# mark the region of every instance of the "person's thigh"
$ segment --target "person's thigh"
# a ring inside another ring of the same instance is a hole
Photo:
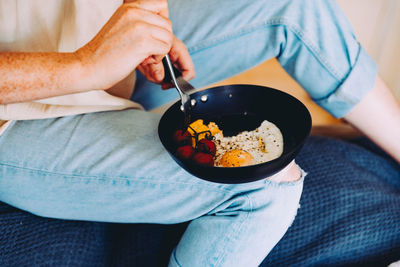
[[[193,176],[181,168],[170,156],[160,142],[157,129],[160,115],[138,110],[125,110],[127,111],[103,112],[52,119],[23,121],[15,121],[0,138],[0,200],[18,207],[46,216],[46,211],[50,217],[104,221],[150,222],[174,223],[187,221],[208,213],[213,209],[218,209],[219,205],[241,194],[247,200],[246,192],[265,188],[265,181],[235,185],[212,183]]]
[[[157,134],[159,115],[137,110],[129,110],[117,112],[104,112],[53,119],[14,122],[0,138],[0,161],[1,165],[0,194],[1,200],[12,205],[44,216],[73,219],[82,219],[103,221],[138,222],[154,222],[173,223],[192,219],[208,212],[210,207],[200,207],[203,197],[208,199],[207,203],[224,201],[230,194],[230,187],[205,182],[188,174],[175,163],[162,146]],[[179,209],[168,209],[168,214],[162,211],[167,207],[171,207],[185,201],[193,201],[192,209],[182,210],[183,214],[173,214]]]
[[[333,93],[345,80],[360,58],[365,63],[367,57],[354,36],[353,30],[340,9],[334,1],[309,0],[305,1],[294,0],[274,1],[270,0],[238,1],[225,0],[217,1],[199,1],[169,0],[170,16],[174,32],[187,46],[194,63],[196,71],[196,78],[190,82],[197,87],[203,87],[232,76],[246,70],[275,56],[288,73],[304,87],[317,103],[331,108],[332,104],[336,108],[340,104],[332,101],[327,105],[325,99]],[[174,89],[165,91],[161,90],[159,85],[151,84],[139,75],[138,85],[132,99],[143,104],[146,109],[151,109],[179,97],[178,93]],[[354,86],[351,96],[347,97],[345,101],[351,101],[353,95],[358,96],[359,92],[363,86]],[[362,80],[373,84],[374,75],[372,74]],[[341,112],[345,112],[348,104],[340,102]],[[367,70],[372,63],[363,65]]]

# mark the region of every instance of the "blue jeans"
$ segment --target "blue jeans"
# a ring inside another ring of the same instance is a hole
[[[14,122],[0,138],[0,200],[14,206],[41,216],[66,219],[116,222],[169,224],[191,221],[170,259],[170,266],[257,266],[282,237],[296,215],[303,182],[277,184],[266,180],[240,185],[227,185],[205,182],[186,173],[168,156],[157,137],[158,115],[138,110],[128,110],[119,112],[104,112],[54,119]],[[277,57],[284,68],[308,91],[315,101],[336,116],[344,116],[373,85],[376,74],[376,66],[357,42],[349,25],[333,1],[222,1],[169,1],[171,19],[176,33],[187,45],[196,66],[197,76],[193,81],[194,86],[203,86],[243,71],[272,57]],[[159,87],[139,80],[133,99],[150,109],[178,97],[175,91],[162,92]]]

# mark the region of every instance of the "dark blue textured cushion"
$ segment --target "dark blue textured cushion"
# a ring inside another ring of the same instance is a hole
[[[58,220],[41,218],[0,203],[0,266],[89,266],[104,266],[104,262],[108,257],[108,252],[105,245],[105,240],[107,233],[107,225],[101,223]]]

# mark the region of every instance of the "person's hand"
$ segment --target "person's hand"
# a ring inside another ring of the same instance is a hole
[[[159,61],[170,51],[175,39],[172,33],[171,23],[166,17],[159,15],[167,10],[167,4],[165,0],[146,0],[123,4],[113,15],[96,36],[86,45],[76,51],[75,54],[83,66],[87,80],[86,87],[94,89],[107,89],[124,78],[141,63],[149,61],[148,58],[153,58],[156,62]]]
[[[171,62],[180,70],[182,74],[182,78],[186,80],[190,80],[194,78],[195,74],[194,65],[187,49],[184,43],[177,38],[175,36],[169,54]],[[162,83],[165,75],[163,64],[161,62],[162,58],[158,58],[153,56],[148,58],[138,66],[138,70],[150,81],[156,83],[161,83],[162,89],[167,89],[173,86],[169,83]]]
[[[186,80],[192,80],[195,76],[195,72],[194,65],[187,49],[184,43],[176,37],[174,35],[174,40],[169,54],[171,62],[181,71],[182,77]],[[138,70],[150,81],[156,83],[161,83],[162,89],[167,89],[172,87],[172,85],[168,83],[162,83],[164,76],[164,68],[161,62],[163,56],[154,55],[147,58],[138,66]],[[134,5],[142,6],[142,2],[150,1],[148,0],[124,0],[124,3],[130,3]],[[167,18],[169,18],[168,7],[166,4],[165,8],[158,11],[157,14]]]
[[[194,65],[187,49],[185,45],[182,41],[175,37],[174,39],[171,50],[169,54],[171,62],[181,71],[182,77],[186,80],[190,80],[194,78],[195,74]],[[164,76],[164,69],[163,65],[161,61],[163,57],[153,55],[145,60],[138,66],[138,70],[150,81],[156,83],[161,83],[163,89],[167,89],[172,87],[172,85],[168,83],[162,83]],[[130,3],[140,6],[143,1],[145,2],[149,0],[124,0],[124,3]],[[157,14],[167,18],[169,17],[168,8],[166,5],[166,8],[159,11]]]
[[[302,176],[302,173],[299,167],[295,162],[294,159],[292,162],[287,165],[284,169],[277,173],[272,176],[268,177],[267,180],[280,183],[285,182],[294,182],[300,180]]]

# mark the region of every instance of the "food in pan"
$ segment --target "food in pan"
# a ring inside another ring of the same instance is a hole
[[[250,153],[240,149],[234,149],[225,152],[218,161],[218,165],[224,167],[239,167],[252,165],[254,161],[254,158]]]
[[[283,137],[278,127],[274,124],[266,120],[264,120],[259,127],[252,131],[244,131],[235,136],[229,137],[225,137],[220,133],[214,134],[214,141],[216,145],[216,154],[215,158],[216,166],[225,167],[230,164],[234,167],[252,165],[266,162],[279,157],[283,151]],[[237,150],[243,151],[241,153],[229,152]]]
[[[244,131],[235,136],[229,137],[225,137],[222,132],[214,122],[211,122],[206,126],[202,120],[198,120],[189,125],[187,132],[176,131],[173,138],[178,147],[176,155],[183,160],[192,161],[199,164],[220,167],[242,167],[266,162],[279,157],[283,152],[283,137],[278,127],[274,124],[268,121],[263,121],[259,127],[252,131]]]

